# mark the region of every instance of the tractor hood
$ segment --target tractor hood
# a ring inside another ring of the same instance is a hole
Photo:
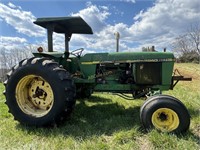
[[[157,62],[170,61],[174,61],[174,57],[173,53],[165,52],[119,52],[117,53],[92,53],[84,55],[81,59],[82,64],[90,64],[107,63],[120,63],[125,62],[123,63],[141,62]]]

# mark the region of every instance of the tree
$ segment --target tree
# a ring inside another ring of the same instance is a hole
[[[18,63],[22,60],[26,58],[31,57],[32,54],[31,53],[33,50],[32,46],[28,46],[19,48],[14,49],[10,49],[2,48],[0,50],[0,61],[1,59],[0,64],[0,81],[4,81],[5,80],[5,76],[9,69]]]
[[[200,56],[200,24],[195,24],[197,25],[192,25],[188,32],[191,42],[194,47],[194,51],[196,51]]]
[[[181,60],[186,59],[186,62],[190,60],[191,61],[196,62],[198,59],[200,62],[200,23],[196,23],[198,24],[192,24],[188,29],[185,35],[180,35],[176,38],[172,44],[172,46],[173,50],[177,53],[180,58],[181,56]]]

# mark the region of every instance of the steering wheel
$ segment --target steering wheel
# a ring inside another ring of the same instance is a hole
[[[70,52],[72,53],[69,53],[77,57],[80,57],[84,49],[82,48],[77,49]]]

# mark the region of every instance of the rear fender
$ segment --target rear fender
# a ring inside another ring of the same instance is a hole
[[[66,54],[65,53],[57,52],[44,52],[40,53],[34,53],[32,54],[36,57],[46,57],[54,59],[58,59],[62,57],[66,57]]]

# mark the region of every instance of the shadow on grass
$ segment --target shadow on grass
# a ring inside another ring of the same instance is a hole
[[[128,132],[133,129],[139,134],[147,134],[141,126],[139,117],[139,113],[140,107],[136,106],[137,107],[126,108],[118,103],[114,103],[111,99],[104,98],[102,97],[92,96],[90,99],[78,100],[75,110],[71,117],[71,119],[67,121],[62,125],[58,127],[48,128],[43,128],[29,127],[18,124],[16,128],[29,133],[30,134],[49,137],[55,137],[61,135],[65,137],[69,137],[81,139],[89,139],[92,137],[98,137],[103,135],[110,136],[116,133],[121,131]],[[184,134],[177,136],[181,139],[193,138],[198,142],[200,137],[189,131]],[[89,101],[95,102],[92,106],[89,106],[85,103]],[[106,103],[100,103],[104,101]]]
[[[188,130],[185,134],[179,135],[177,136],[180,138],[188,141],[191,140],[191,136],[193,140],[194,138],[195,140],[195,141],[199,146],[200,144],[200,136],[196,134],[195,134],[189,130],[189,132]],[[197,132],[198,132],[198,131],[197,130]]]
[[[140,128],[139,113],[140,107],[132,107],[127,109],[126,110],[124,106],[117,103],[113,103],[111,99],[104,98],[100,97],[93,96],[89,99],[86,100],[95,102],[92,106],[88,106],[84,100],[78,100],[78,102],[72,115],[70,120],[67,121],[62,125],[58,127],[50,128],[43,128],[29,127],[22,125],[18,124],[16,128],[23,130],[31,134],[35,134],[45,136],[57,136],[62,134],[66,137],[69,137],[67,136],[78,138],[76,137],[87,138],[93,136],[107,135],[111,135],[116,132],[121,131],[126,131],[130,130],[134,128],[140,132]],[[108,102],[106,103],[98,103],[100,102]]]
[[[104,102],[102,103],[108,102],[112,102],[112,100],[107,98],[103,98],[99,96],[92,95],[90,98],[79,99],[76,101],[83,102],[87,100],[89,102],[97,103]]]
[[[194,118],[199,118],[200,110],[198,109],[191,108],[187,108],[189,113],[190,113],[191,117]]]

